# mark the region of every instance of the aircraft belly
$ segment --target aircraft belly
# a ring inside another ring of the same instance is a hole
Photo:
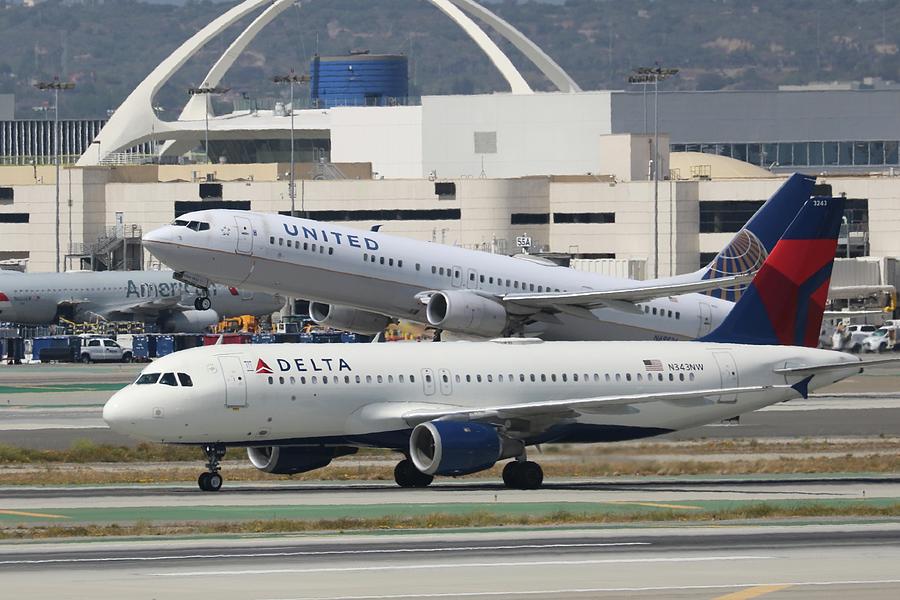
[[[658,317],[654,319],[637,315],[631,315],[610,309],[592,311],[598,316],[598,320],[585,319],[563,314],[554,315],[562,322],[558,325],[535,324],[526,329],[529,334],[532,330],[544,332],[539,336],[546,341],[564,341],[569,340],[582,341],[640,341],[685,340],[690,338],[664,326],[665,318]]]

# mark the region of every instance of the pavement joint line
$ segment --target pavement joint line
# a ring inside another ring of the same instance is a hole
[[[360,555],[436,553],[446,553],[491,550],[544,549],[619,547],[650,546],[652,542],[604,542],[601,543],[539,544],[499,545],[488,546],[417,548],[400,548],[365,550],[361,549],[256,553],[241,553],[145,556],[99,557],[59,559],[29,559],[0,561],[1,566],[103,562],[127,562],[138,561],[143,562],[173,560],[256,558],[269,558],[311,556]]]
[[[316,573],[339,573],[381,571],[403,571],[478,568],[528,567],[545,566],[575,566],[613,564],[695,563],[729,561],[764,560],[776,559],[776,556],[749,555],[735,555],[733,556],[629,558],[572,560],[538,561],[522,561],[518,562],[506,561],[473,563],[430,563],[410,565],[390,565],[310,568],[275,569],[255,569],[220,571],[191,571],[160,573],[150,573],[149,576],[172,578],[178,577],[256,575]]]
[[[695,585],[670,586],[622,587],[594,588],[575,588],[532,590],[513,590],[491,591],[434,593],[399,594],[389,595],[292,597],[288,598],[259,598],[255,600],[401,600],[415,598],[456,598],[463,597],[528,596],[548,597],[568,594],[613,593],[708,590],[756,587],[763,585],[812,586],[892,584],[900,583],[900,580],[850,580],[846,581],[774,583],[770,584],[750,583]]]

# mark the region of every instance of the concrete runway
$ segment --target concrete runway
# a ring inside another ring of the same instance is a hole
[[[879,599],[900,597],[900,525],[878,524],[858,526],[687,527],[639,529],[417,534],[348,535],[243,539],[200,539],[153,542],[73,542],[62,544],[0,544],[0,585],[5,597],[34,599],[89,598],[100,600],[179,598],[337,600],[439,598],[558,598],[563,599],[640,598],[667,599],[832,598]]]

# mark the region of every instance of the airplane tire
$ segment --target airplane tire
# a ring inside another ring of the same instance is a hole
[[[220,473],[216,472],[217,473],[208,473],[209,477],[207,479],[207,491],[219,491],[221,488],[224,480]]]
[[[196,310],[201,311],[209,310],[211,306],[211,300],[207,297],[199,297],[195,299],[194,304]]]
[[[397,464],[394,470],[394,475],[396,483],[401,487],[406,488],[423,488],[429,486],[433,481],[433,476],[422,473],[417,469],[409,459],[404,459]]]
[[[198,478],[198,487],[203,491],[211,491],[209,488],[209,483],[210,473],[206,472],[200,474]]]
[[[537,489],[541,487],[543,480],[543,471],[539,464],[531,461],[514,461],[509,463],[505,466],[502,474],[504,483],[507,488],[513,489],[528,490]]]
[[[520,485],[519,480],[520,470],[518,461],[513,461],[506,464],[502,472],[502,477],[505,487],[512,489],[520,489]]]

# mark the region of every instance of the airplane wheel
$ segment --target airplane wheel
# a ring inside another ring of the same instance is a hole
[[[521,474],[522,488],[529,490],[537,489],[541,487],[543,480],[543,473],[542,469],[538,463],[530,461],[526,461],[523,465]]]
[[[195,299],[194,305],[196,310],[203,311],[211,309],[211,302],[208,297],[202,296],[204,297],[199,297]]]
[[[207,491],[218,491],[221,489],[223,482],[223,478],[220,473],[208,473],[209,477],[207,479]]]
[[[503,479],[505,486],[511,489],[531,490],[540,488],[543,481],[543,471],[539,464],[531,461],[514,461],[509,463],[504,467],[503,474]]]
[[[198,478],[198,487],[203,491],[210,491],[209,486],[209,479],[211,474],[207,472],[203,472]]]
[[[433,476],[422,473],[416,468],[410,460],[404,459],[397,464],[394,471],[395,482],[401,487],[406,488],[425,488],[433,482]]]
[[[502,472],[502,477],[505,487],[512,489],[520,489],[519,477],[520,473],[519,464],[517,461],[513,461],[506,464]]]

